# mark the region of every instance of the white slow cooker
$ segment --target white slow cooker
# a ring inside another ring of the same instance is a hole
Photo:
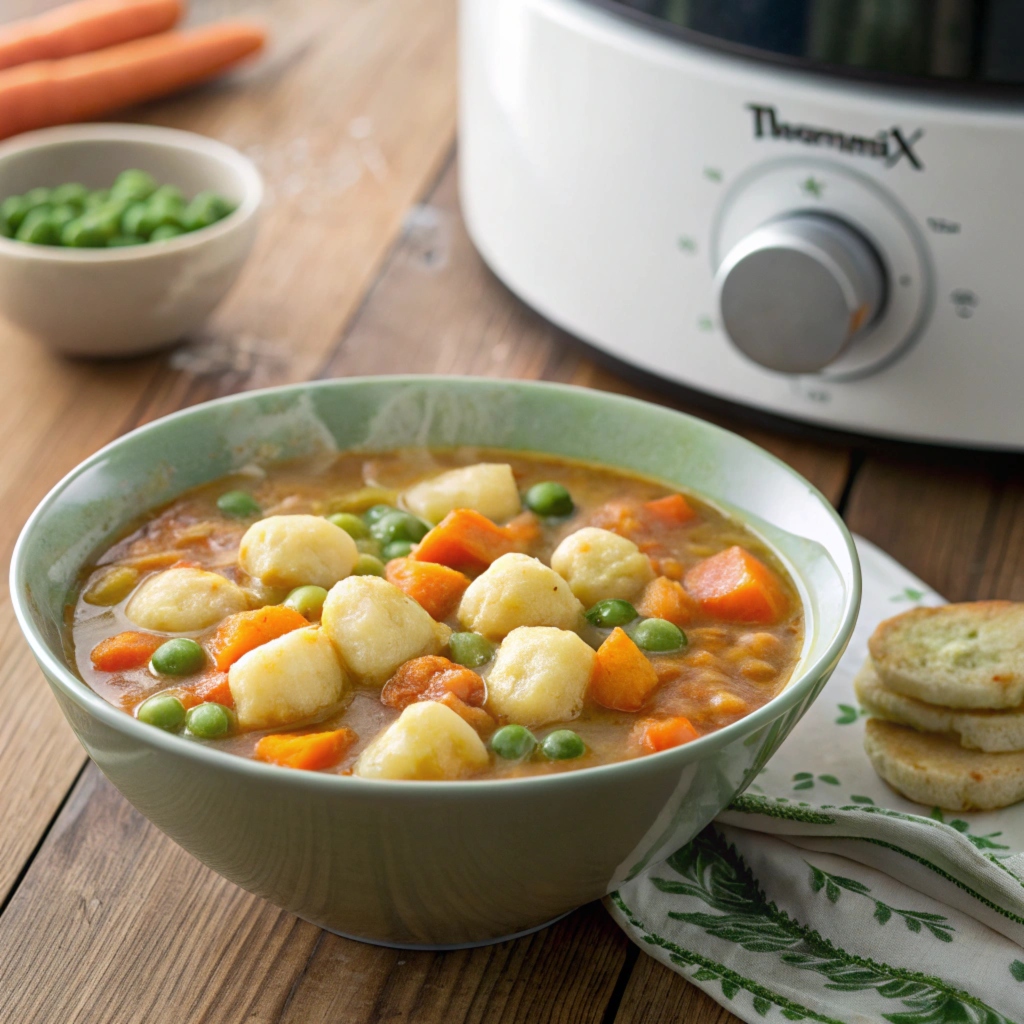
[[[1009,0],[944,0],[916,6],[849,0],[461,0],[461,200],[471,237],[490,266],[518,295],[552,321],[601,350],[673,382],[782,415],[857,432],[980,447],[1024,448],[1024,4]]]

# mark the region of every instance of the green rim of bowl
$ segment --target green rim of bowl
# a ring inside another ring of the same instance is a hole
[[[170,753],[262,778],[268,783],[321,787],[350,786],[381,799],[442,787],[445,793],[476,793],[493,786],[527,788],[583,784],[600,773],[643,773],[646,763],[674,759],[680,768],[710,756],[743,735],[750,734],[787,713],[805,699],[822,676],[831,673],[849,642],[857,618],[861,596],[861,571],[854,542],[844,522],[821,492],[784,462],[748,440],[696,417],[632,398],[586,388],[543,382],[460,376],[396,375],[343,378],[255,390],[217,399],[159,418],[110,442],[62,478],[38,505],[21,531],[12,556],[10,586],[15,615],[36,659],[65,695],[105,725],[142,743]],[[403,781],[366,779],[290,769],[241,757],[147,726],[107,703],[55,656],[35,626],[22,580],[26,552],[37,524],[73,482],[104,459],[111,450],[209,408],[244,404],[266,396],[289,396],[312,390],[341,390],[366,384],[406,386],[425,383],[500,386],[515,390],[542,390],[554,395],[599,395],[602,402],[627,408],[657,409],[662,413],[700,425],[698,429],[726,437],[778,466],[802,484],[821,504],[837,526],[850,559],[851,573],[840,625],[823,653],[803,668],[779,695],[738,721],[680,747],[634,759],[558,773],[513,779]]]

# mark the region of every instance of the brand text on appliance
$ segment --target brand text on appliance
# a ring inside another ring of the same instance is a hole
[[[779,120],[774,106],[750,103],[747,107],[753,114],[754,137],[780,139],[836,149],[843,152],[880,159],[889,169],[905,158],[915,170],[922,171],[924,167],[914,148],[925,132],[920,128],[907,135],[898,127],[882,130],[870,137],[850,134],[830,129],[798,124],[792,124]]]

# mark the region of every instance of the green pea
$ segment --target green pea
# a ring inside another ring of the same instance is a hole
[[[154,229],[149,238],[149,242],[156,242],[164,240],[169,240],[185,233],[182,228],[172,224],[162,224]]]
[[[355,540],[357,550],[362,554],[367,554],[375,557],[379,557],[381,553],[381,546],[378,541],[371,537],[361,538]]]
[[[451,660],[461,665],[471,668],[476,668],[486,663],[492,659],[495,649],[494,645],[481,634],[473,632],[453,632],[449,638],[449,645]]]
[[[41,187],[32,189],[25,193],[23,197],[28,211],[31,211],[39,207],[52,205],[51,196],[51,190],[48,188]]]
[[[169,693],[161,693],[149,698],[140,705],[137,711],[138,720],[152,726],[169,731],[176,731],[184,723],[186,715],[184,706],[178,698]]]
[[[545,517],[561,517],[570,515],[574,510],[574,503],[568,490],[560,484],[551,481],[547,481],[536,484],[529,488],[524,497],[524,501],[527,507],[538,515]]]
[[[385,504],[378,504],[370,507],[363,515],[364,520],[370,527],[384,516],[397,511],[393,506]]]
[[[541,750],[546,757],[552,760],[567,760],[581,757],[587,750],[581,737],[572,730],[562,729],[550,733],[544,740],[541,746]]]
[[[609,599],[598,602],[584,614],[588,622],[597,627],[612,628],[625,625],[637,618],[638,614],[635,608],[629,602],[619,599]]]
[[[126,247],[145,244],[146,239],[138,235],[122,234],[116,234],[107,241],[107,246],[112,248],[117,247]]]
[[[27,215],[30,209],[23,196],[18,195],[9,197],[0,204],[0,213],[9,226],[12,232],[16,232]]]
[[[123,214],[120,227],[125,234],[147,237],[153,227],[144,222],[148,212],[147,205],[143,202],[130,203]],[[146,226],[149,230],[142,230]]]
[[[13,237],[14,233],[8,221],[1,212],[0,214],[0,237],[4,237],[9,238]]]
[[[150,664],[153,671],[162,675],[181,676],[191,675],[199,671],[206,664],[206,656],[202,647],[194,640],[183,638],[174,638],[161,645],[152,656]]]
[[[234,490],[222,494],[216,501],[218,510],[224,514],[234,518],[253,518],[261,515],[262,511],[260,506],[251,495],[244,491]]]
[[[181,208],[172,202],[159,199],[155,196],[143,204],[131,204],[125,209],[121,227],[124,231],[149,237],[161,226],[172,226],[181,230]]]
[[[355,514],[345,512],[341,512],[327,516],[328,521],[341,528],[356,540],[369,537],[371,532],[363,520]]]
[[[361,553],[358,557],[356,562],[352,570],[352,575],[372,575],[381,577],[385,576],[385,567],[381,559],[371,554]]]
[[[137,169],[128,169],[119,174],[111,190],[111,194],[135,201],[147,200],[157,189],[157,182],[147,173]]]
[[[107,242],[107,237],[99,224],[87,214],[66,224],[61,232],[60,240],[63,245],[71,247],[104,247]]]
[[[490,743],[492,749],[497,756],[505,760],[519,760],[528,756],[533,752],[537,745],[536,739],[529,729],[521,725],[511,724],[498,729],[491,738]]]
[[[79,216],[79,211],[77,207],[69,203],[65,203],[54,206],[51,212],[50,217],[51,222],[59,232],[63,230],[64,226]]]
[[[192,201],[186,206],[183,217],[183,223],[187,232],[209,226],[230,214],[234,209],[234,205],[220,195],[210,192],[203,192],[196,195]]]
[[[53,189],[51,195],[51,202],[55,205],[71,204],[80,210],[84,208],[90,191],[83,185],[78,183],[66,183]]]
[[[370,528],[372,535],[385,547],[393,542],[399,541],[418,542],[426,535],[430,528],[429,524],[409,513],[396,510],[385,515],[376,520]]]
[[[412,542],[404,540],[397,540],[383,546],[381,556],[384,562],[394,559],[407,557],[411,553],[413,546]]]
[[[687,642],[685,635],[679,628],[669,621],[658,618],[651,618],[641,621],[632,631],[632,638],[639,647],[645,650],[658,653],[668,652],[678,650],[686,646]]]
[[[104,189],[90,191],[86,197],[84,205],[86,210],[90,210],[98,208],[106,204],[110,199],[110,190]]]
[[[50,218],[51,209],[45,206],[31,210],[22,223],[15,236],[20,241],[43,245],[57,245],[60,240],[60,233]]]
[[[328,593],[325,588],[314,585],[305,585],[293,589],[284,601],[284,605],[298,612],[311,621],[318,620],[321,616],[323,605]]]
[[[189,733],[199,739],[215,739],[227,735],[231,730],[234,723],[231,711],[223,705],[212,702],[207,702],[196,706],[188,710],[185,719],[185,724]]]
[[[174,186],[170,185],[164,185],[157,188],[152,193],[149,198],[149,202],[172,205],[182,209],[184,206],[184,198],[181,190]]]

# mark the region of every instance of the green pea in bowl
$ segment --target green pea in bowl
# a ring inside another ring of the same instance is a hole
[[[2,236],[11,232],[0,230],[0,316],[49,348],[70,356],[126,356],[151,351],[175,341],[199,326],[227,293],[237,277],[253,245],[263,190],[260,176],[250,161],[232,148],[201,135],[168,128],[127,124],[87,124],[41,129],[0,142],[0,201],[44,190],[50,193],[71,183],[96,194],[109,189],[124,171],[137,170],[188,198],[213,193],[234,211],[208,226],[160,240],[161,227],[153,230],[150,241],[110,249],[56,244],[57,228],[52,225],[46,245]],[[44,201],[50,218],[58,213]]]
[[[43,501],[22,532],[12,561],[11,590],[18,621],[67,719],[93,760],[131,803],[190,853],[235,883],[326,929],[367,941],[398,946],[454,947],[491,942],[528,932],[611,890],[684,844],[751,782],[825,684],[849,641],[860,599],[859,567],[851,537],[824,497],[792,470],[753,444],[707,423],[660,407],[600,392],[534,383],[435,377],[392,377],[330,381],[244,394],[201,405],[142,427],[103,449],[67,476]],[[766,705],[733,724],[681,747],[617,764],[506,781],[418,782],[378,781],[287,769],[236,757],[145,725],[109,705],[83,684],[69,665],[62,639],[64,613],[81,567],[140,513],[243,465],[352,449],[385,450],[414,444],[444,447],[462,444],[536,451],[600,462],[694,489],[739,516],[775,548],[796,582],[805,606],[807,639],[789,686]]]

